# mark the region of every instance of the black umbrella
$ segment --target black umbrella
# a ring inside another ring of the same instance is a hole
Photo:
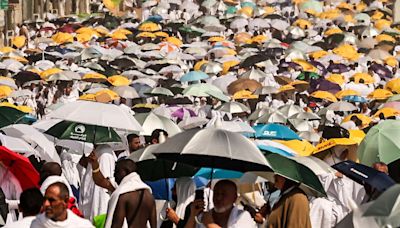
[[[258,55],[253,55],[249,57],[246,58],[240,65],[240,67],[245,68],[251,67],[251,66],[255,65],[255,64],[269,59],[269,57],[267,55],[263,54],[256,54]]]
[[[34,54],[27,56],[27,60],[28,60],[30,64],[32,64],[38,61],[43,60],[43,56],[45,60],[48,60],[52,62],[55,62],[61,59],[62,58],[56,57],[56,56],[45,53],[44,55],[41,53],[36,53],[38,54]]]
[[[20,71],[20,72],[16,74],[13,78],[22,85],[23,84],[30,81],[37,80],[41,80],[41,77],[36,73],[29,71]]]
[[[135,62],[127,58],[119,58],[110,62],[111,65],[121,70],[125,70],[130,69],[134,67],[135,67]]]
[[[322,130],[323,134],[322,133],[322,138],[327,139],[327,140],[333,138],[349,138],[349,134],[350,135],[348,130],[339,126],[324,126]]]

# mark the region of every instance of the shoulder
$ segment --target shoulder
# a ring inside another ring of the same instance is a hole
[[[235,219],[233,223],[230,227],[256,227],[255,224],[255,223],[250,214],[250,213],[244,210],[240,209],[239,209],[236,205],[231,213],[231,217],[232,215]]]
[[[70,210],[68,210],[68,214],[69,218],[68,219],[74,220],[72,221],[74,224],[78,224],[80,225],[76,227],[85,228],[90,228],[94,227],[90,221],[86,219],[80,217],[75,214]]]
[[[291,199],[289,200],[297,201],[301,201],[308,202],[308,199],[305,193],[299,188],[295,188],[287,194],[287,198]]]

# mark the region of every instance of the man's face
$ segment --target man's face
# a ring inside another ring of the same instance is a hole
[[[131,152],[134,151],[135,151],[141,148],[141,144],[140,139],[138,136],[137,138],[133,138],[130,143],[129,148]]]
[[[64,213],[66,213],[67,208],[67,204],[66,199],[62,199],[60,196],[60,190],[58,187],[55,186],[48,188],[45,193],[43,206],[47,218],[57,221],[57,217],[58,218]]]
[[[237,194],[235,190],[232,186],[225,184],[218,184],[218,182],[214,188],[213,198],[214,208],[215,212],[220,213],[226,212],[228,210],[232,207],[237,198]]]

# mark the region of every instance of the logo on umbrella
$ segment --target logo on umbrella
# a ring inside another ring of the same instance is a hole
[[[263,134],[265,136],[277,136],[277,132],[275,131],[264,131]]]
[[[77,125],[74,130],[75,130],[75,132],[79,134],[83,134],[86,130],[84,125]]]

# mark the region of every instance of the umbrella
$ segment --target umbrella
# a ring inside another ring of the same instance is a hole
[[[388,164],[400,158],[400,154],[398,153],[400,146],[400,136],[397,129],[400,125],[400,121],[396,120],[386,120],[371,128],[368,132],[366,136],[359,146],[358,151],[359,158],[361,163],[367,165],[371,165],[375,162],[381,161]]]
[[[303,132],[311,131],[313,130],[313,126],[311,124],[308,120],[296,119],[290,119],[288,120],[291,125],[293,125],[294,129],[298,131]]]
[[[121,139],[115,131],[111,128],[85,124],[67,121],[61,121],[50,128],[43,133],[56,137],[55,138],[67,140],[72,140],[92,143],[95,144],[115,142],[121,142]]]
[[[297,139],[301,140],[301,138],[293,131],[284,125],[271,123],[272,124],[259,124],[253,127],[253,128],[256,132],[254,135],[255,138],[262,139],[271,139],[290,140]]]
[[[348,177],[354,181],[364,186],[368,185],[371,189],[371,190],[375,191],[380,194],[387,190],[392,186],[396,184],[394,180],[393,180],[386,174],[382,172],[376,170],[370,167],[348,160],[336,164],[332,166],[332,167]],[[374,195],[375,198],[379,195]],[[371,194],[375,192],[371,192]]]
[[[343,97],[343,99],[342,100],[350,102],[354,102],[365,103],[367,102],[367,99],[363,97],[354,95],[350,95],[352,96],[347,96]]]
[[[278,111],[287,117],[287,118],[295,115],[303,111],[303,109],[301,107],[297,105],[292,104],[290,105],[285,105],[279,108]]]
[[[208,93],[213,92],[223,94],[221,90],[217,87],[213,85],[204,83],[197,83],[199,84],[194,84],[189,86],[185,89],[182,92],[184,96],[190,96],[205,97],[209,97],[211,94]]]
[[[183,108],[179,108],[172,112],[171,116],[174,117],[179,118],[177,119],[182,120],[189,117],[193,117],[197,115],[196,114],[193,110],[185,108],[181,107]]]
[[[192,129],[178,134],[173,137],[169,138],[162,144],[160,144],[152,153],[158,157],[193,165],[197,167],[201,167],[220,168],[244,172],[249,171],[254,171],[269,170],[269,165],[264,156],[251,141],[238,133],[235,133],[215,128],[205,128],[207,129],[200,130]]]
[[[14,108],[3,106],[1,106],[0,109],[0,128],[2,128],[6,126],[20,122],[23,118],[27,114]]]
[[[262,87],[262,85],[258,82],[256,80],[248,79],[242,78],[244,79],[239,79],[229,84],[227,88],[229,94],[233,95],[234,94],[239,91],[244,90],[248,90],[252,92],[255,92],[257,89]]]
[[[228,102],[220,106],[218,109],[220,111],[231,113],[233,114],[236,113],[250,112],[250,109],[245,105],[241,103],[233,101],[229,102]]]
[[[309,168],[307,166],[300,163],[295,160],[293,160],[275,153],[267,153],[265,156],[267,160],[271,165],[271,167],[274,173],[284,177],[300,184],[299,188],[300,187],[306,194],[317,197],[326,197],[326,193],[323,187],[316,174]],[[270,175],[257,172],[261,177],[264,177],[270,180],[272,179]]]
[[[134,131],[138,132],[142,131],[140,124],[125,110],[118,106],[111,104],[105,104],[96,102],[84,101],[75,101],[64,105],[52,112],[47,116],[50,118],[55,118],[75,122],[93,125],[122,129],[130,131]]]
[[[182,131],[181,130],[172,120],[171,120],[163,116],[158,115],[151,112],[149,113],[140,113],[135,115],[135,119],[140,123],[143,129],[142,135],[147,135],[147,136],[151,135],[154,130],[158,129],[162,129],[166,131],[167,131],[168,135],[172,136]]]
[[[0,146],[0,158],[1,164],[17,178],[21,187],[23,191],[30,188],[38,188],[39,178],[39,174],[32,165],[29,159],[10,150],[3,146]]]
[[[199,117],[195,116],[196,117],[191,117],[183,119],[181,122],[179,122],[178,126],[182,129],[186,130],[194,128],[200,127],[208,123],[209,121],[209,120],[203,117]]]
[[[114,87],[113,86],[112,91],[116,92],[119,96],[124,98],[131,99],[139,98],[139,96],[135,88],[128,86],[117,86],[119,87]]]
[[[337,102],[337,98],[331,93],[326,91],[317,91],[313,92],[310,96],[316,98],[322,99],[332,102]]]
[[[268,151],[274,153],[275,153],[288,157],[296,156],[297,154],[295,151],[288,147],[278,142],[270,140],[256,140],[255,142],[258,148],[263,151]]]
[[[180,81],[183,82],[198,81],[209,78],[209,77],[206,73],[199,71],[191,71],[187,73],[180,78]]]
[[[242,177],[243,175],[243,173],[241,172],[228,170],[222,169],[206,168],[202,168],[193,176],[196,177],[200,177],[205,178],[210,180],[219,179],[238,179]]]
[[[37,151],[33,148],[26,142],[23,140],[19,138],[9,136],[1,134],[0,135],[0,141],[2,146],[6,147],[11,150],[24,155],[26,157],[28,157],[33,154],[36,155],[37,155]]]
[[[301,132],[298,132],[299,137],[300,137],[305,140],[307,140],[311,142],[320,142],[321,137],[320,136],[317,132],[309,131],[305,131]]]
[[[339,101],[331,104],[326,108],[333,111],[346,111],[350,112],[358,109],[357,108],[357,107],[352,104],[348,102],[343,101]]]
[[[161,87],[156,87],[149,90],[149,91],[145,93],[146,95],[161,96],[174,96],[174,95],[169,89]]]
[[[272,111],[274,112],[269,112],[262,115],[257,119],[257,123],[280,123],[285,124],[287,120],[287,117],[283,115],[283,114],[278,111]]]
[[[320,120],[321,118],[316,114],[309,112],[302,112],[295,114],[296,115],[289,117],[292,119],[309,120]]]

